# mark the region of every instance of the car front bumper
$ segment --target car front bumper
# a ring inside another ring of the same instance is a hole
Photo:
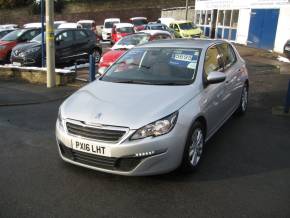
[[[67,162],[84,167],[99,171],[115,174],[131,176],[142,176],[166,173],[172,171],[178,167],[181,163],[188,129],[177,123],[171,132],[162,136],[156,137],[150,137],[143,139],[133,141],[128,139],[135,130],[130,130],[125,137],[127,139],[115,144],[110,143],[96,142],[102,145],[109,147],[111,151],[111,157],[99,156],[82,152],[72,149],[72,140],[75,136],[68,133],[65,127],[60,126],[57,120],[56,127],[56,137],[59,153],[62,159]]]
[[[12,64],[19,63],[19,65],[24,66],[39,66],[41,65],[41,61],[40,58],[32,56],[16,56],[12,54],[10,60]]]

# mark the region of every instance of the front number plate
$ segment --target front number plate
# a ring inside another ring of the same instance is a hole
[[[92,154],[97,155],[110,157],[111,156],[111,152],[109,147],[107,146],[100,145],[94,142],[89,141],[81,139],[74,139],[74,137],[71,141],[72,145],[72,148],[75,150]]]

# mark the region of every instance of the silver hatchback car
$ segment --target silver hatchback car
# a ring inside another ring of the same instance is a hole
[[[185,40],[161,40],[142,45],[128,51],[120,58],[96,81],[82,88],[65,100],[60,107],[56,127],[56,135],[60,156],[64,161],[95,170],[123,175],[148,175],[166,173],[179,167],[190,171],[195,169],[198,165],[202,156],[204,145],[233,113],[244,114],[247,110],[249,82],[245,62],[231,43],[220,40],[203,40],[199,39]]]

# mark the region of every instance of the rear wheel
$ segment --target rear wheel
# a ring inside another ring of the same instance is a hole
[[[193,125],[188,136],[186,145],[184,150],[183,159],[181,166],[182,171],[192,171],[196,169],[200,162],[201,157],[203,152],[203,149],[205,141],[204,127],[203,126],[199,121],[196,121]]]
[[[241,98],[240,100],[240,104],[238,108],[237,109],[236,114],[239,115],[244,115],[246,113],[248,105],[248,91],[249,89],[247,84],[245,84],[242,90]]]

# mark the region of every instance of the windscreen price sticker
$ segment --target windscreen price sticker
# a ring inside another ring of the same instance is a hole
[[[175,55],[174,59],[180,61],[182,61],[191,62],[192,60],[193,55],[181,54],[175,54]]]
[[[197,51],[187,50],[175,50],[173,53],[169,62],[169,64],[174,66],[186,68],[191,69],[195,69],[197,64],[197,61],[199,54]]]

